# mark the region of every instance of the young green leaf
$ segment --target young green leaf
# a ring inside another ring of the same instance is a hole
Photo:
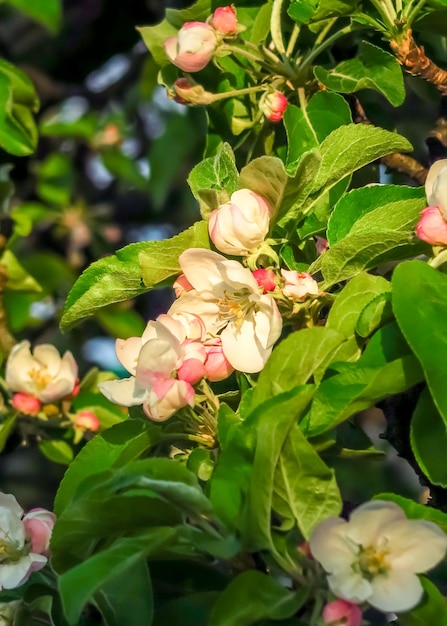
[[[353,58],[338,64],[335,68],[327,70],[321,66],[315,67],[314,72],[317,79],[330,90],[341,93],[352,93],[364,89],[373,89],[384,95],[394,107],[402,104],[405,97],[405,91],[401,67],[393,55],[370,43],[363,41],[360,46],[358,54]]]

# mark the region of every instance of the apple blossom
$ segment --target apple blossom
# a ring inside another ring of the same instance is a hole
[[[216,32],[212,26],[203,22],[186,22],[179,31],[177,36],[167,38],[164,42],[164,50],[170,61],[177,67],[186,72],[197,72],[204,68],[212,58],[218,44]]]
[[[220,206],[210,214],[208,226],[210,238],[218,250],[226,254],[240,256],[247,256],[257,251],[267,235],[269,230],[269,225],[272,209],[266,200],[261,196],[247,189],[241,189],[231,195],[230,201]]]
[[[329,587],[336,596],[353,603],[368,602],[377,609],[387,612],[397,612],[410,610],[420,602],[424,591],[417,575],[431,569],[443,559],[447,546],[447,536],[436,524],[423,520],[408,520],[403,510],[393,502],[377,500],[363,504],[352,512],[349,521],[333,517],[326,519],[315,528],[309,540],[311,550],[315,559],[319,561],[328,574]]]
[[[416,235],[422,240],[432,245],[440,246],[447,245],[447,223],[440,210],[437,206],[429,206],[420,212],[421,217],[416,226],[415,231]]]
[[[213,14],[210,23],[220,35],[226,36],[237,35],[238,25],[235,8],[232,4],[231,6],[218,7]]]
[[[332,626],[361,626],[362,620],[362,612],[357,605],[342,599],[338,599],[325,605],[323,609],[322,616],[325,624]]]
[[[443,217],[447,220],[447,159],[437,160],[430,168],[425,183],[425,189],[428,202],[429,205],[438,207]]]
[[[174,291],[177,298],[181,296],[182,294],[192,290],[193,286],[189,282],[184,274],[180,274],[176,279],[173,284]]]
[[[36,416],[39,412],[41,408],[41,402],[36,397],[28,395],[24,393],[15,393],[11,401],[11,405],[17,410],[21,413],[32,416]]]
[[[168,418],[181,408],[187,405],[194,406],[194,390],[192,386],[205,374],[204,364],[206,357],[205,348],[197,337],[201,337],[205,327],[195,315],[179,314],[175,317],[167,315],[159,316],[155,322],[149,322],[141,338],[134,337],[127,340],[117,340],[116,344],[118,357],[132,375],[130,378],[101,382],[98,387],[110,401],[126,406],[142,405],[145,412],[151,419],[160,421]],[[193,338],[187,338],[188,332]]]
[[[261,97],[259,103],[259,108],[267,119],[272,122],[278,122],[282,120],[285,111],[288,105],[288,99],[280,92],[278,90],[265,92]]]
[[[33,571],[37,571],[45,566],[47,562],[49,542],[56,517],[50,512],[43,509],[34,509],[24,516],[22,510],[13,495],[0,493],[0,546],[2,554],[0,566],[0,589],[13,589],[25,583]]]
[[[270,294],[260,294],[258,285],[251,271],[244,267],[237,261],[227,259],[218,253],[201,248],[190,248],[181,254],[179,258],[180,266],[187,279],[195,289],[186,293],[176,300],[168,312],[172,315],[179,312],[196,314],[204,321],[209,337],[220,336],[224,353],[231,365],[237,370],[249,373],[259,372],[263,367],[282,331],[282,319],[274,299]]]
[[[329,244],[328,240],[324,238],[319,236],[315,236],[315,245],[318,256],[322,254],[328,249],[329,245]]]
[[[319,293],[318,283],[313,279],[311,275],[305,272],[300,273],[294,270],[286,270],[282,269],[281,274],[285,281],[283,289],[284,295],[294,301],[303,301],[310,295],[318,295]]]
[[[72,354],[68,351],[61,357],[57,349],[52,344],[42,344],[35,347],[32,355],[29,341],[24,340],[13,347],[6,364],[6,385],[12,391],[25,393],[38,399],[44,403],[55,402],[72,393],[76,385],[78,369]]]

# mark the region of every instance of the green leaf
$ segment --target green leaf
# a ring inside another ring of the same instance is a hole
[[[295,615],[307,599],[308,591],[302,589],[296,592],[291,592],[273,578],[261,572],[254,570],[243,572],[237,576],[219,596],[211,613],[209,623],[215,626],[250,626],[262,619],[268,618],[281,621]]]
[[[420,520],[424,520],[432,522],[438,525],[443,531],[447,533],[447,514],[430,506],[425,505],[399,495],[392,493],[379,493],[372,498],[375,500],[385,500],[394,502],[403,509],[408,519]]]
[[[304,153],[320,145],[329,134],[338,127],[348,124],[352,121],[349,107],[345,99],[339,95],[331,92],[319,91],[311,98],[306,107],[299,107],[289,104],[284,115],[284,123],[288,140],[288,149],[286,165],[288,171],[294,174],[299,160]]]
[[[313,17],[314,21],[325,19],[338,16],[352,15],[356,13],[356,10],[359,4],[359,0],[319,0],[318,8]]]
[[[372,301],[367,304],[360,314],[356,326],[355,331],[360,337],[365,338],[369,337],[376,329],[385,324],[392,321],[394,317],[391,303],[392,297],[390,291],[376,296]]]
[[[315,526],[329,516],[338,516],[342,507],[342,502],[335,476],[334,470],[328,468],[308,441],[298,426],[294,424],[291,428],[283,446],[275,473],[273,508],[278,511],[278,499],[283,510],[285,504],[289,508],[291,513],[304,537],[308,538]]]
[[[42,291],[41,287],[33,277],[26,271],[12,252],[9,249],[5,250],[0,258],[0,263],[6,267],[8,276],[6,288],[10,290],[25,292],[38,293]]]
[[[404,259],[424,253],[426,249],[425,244],[417,240],[407,231],[398,231],[390,229],[355,232],[348,235],[335,245],[331,247],[310,266],[309,273],[321,271],[324,277],[324,282],[320,287],[324,290],[337,283],[353,277],[365,270],[370,270],[378,267],[382,264]]]
[[[132,158],[123,153],[120,147],[108,146],[101,149],[100,153],[103,164],[112,175],[128,183],[134,188],[147,192],[149,188],[149,181],[147,177],[142,174],[136,161]]]
[[[237,189],[238,171],[236,167],[234,154],[229,144],[223,143],[215,156],[206,159],[194,167],[188,178],[188,183],[194,196],[200,204],[202,217],[206,218],[209,213],[220,205],[226,203],[229,199],[232,193]]]
[[[31,81],[24,72],[0,58],[0,147],[12,154],[18,156],[27,156],[35,150],[37,144],[38,134],[33,115],[39,108],[39,100],[33,85]]]
[[[235,435],[241,437],[245,435],[247,444],[251,447],[253,458],[249,488],[246,498],[242,529],[245,545],[249,550],[272,549],[271,526],[271,519],[275,485],[275,473],[276,467],[279,462],[282,449],[293,425],[298,421],[307,408],[314,392],[311,386],[300,385],[292,390],[270,399],[257,407],[246,419]]]
[[[172,238],[158,242],[147,242],[146,247],[140,251],[138,258],[141,269],[143,282],[146,288],[150,289],[169,278],[176,276],[181,272],[178,260],[181,253],[189,248],[210,248],[207,225],[205,221],[199,221],[194,223],[191,227]]]
[[[405,91],[401,67],[394,56],[378,47],[364,41],[360,45],[358,53],[355,58],[344,61],[331,70],[327,70],[321,66],[314,67],[314,73],[317,79],[328,88],[336,92],[347,93],[357,92],[361,89],[373,89],[384,95],[394,107],[403,104],[405,96]]]
[[[247,188],[267,199],[267,200],[275,210],[278,210],[281,204],[284,191],[286,187],[288,179],[283,163],[279,158],[270,156],[262,156],[251,161],[241,170],[238,184],[239,188]]]
[[[112,545],[61,575],[59,579],[59,589],[66,616],[69,624],[75,625],[78,621],[84,607],[92,597],[106,585],[114,585],[120,576],[131,575],[132,569],[141,563],[142,557],[159,552],[174,541],[176,534],[176,529],[166,528],[154,528],[134,537],[124,537],[117,540]],[[134,622],[136,624],[148,624],[148,613],[150,617],[150,606],[146,604],[146,621]],[[128,612],[132,610],[128,605]],[[127,620],[123,623],[130,624]],[[125,602],[124,598],[119,602]]]
[[[338,295],[331,309],[325,327],[335,330],[343,335],[348,341],[340,346],[340,350],[333,355],[332,361],[339,360],[353,361],[360,356],[360,352],[363,342],[354,334],[360,317],[366,306],[378,296],[390,292],[391,288],[390,283],[380,276],[374,276],[364,273],[360,273],[347,283]]]
[[[17,415],[13,415],[6,418],[0,425],[0,452],[2,452],[6,444],[8,438],[14,428],[15,424],[17,420]]]
[[[323,327],[314,327],[308,329],[304,329],[294,332],[281,342],[273,351],[264,368],[261,372],[253,392],[251,403],[251,410],[269,398],[291,389],[296,386],[309,382],[317,369],[324,368],[325,364],[330,358],[336,348],[347,339],[334,329]]]
[[[88,477],[111,468],[119,468],[124,466],[138,458],[155,444],[159,437],[159,429],[154,424],[138,420],[131,420],[115,426],[96,436],[84,446],[66,472],[57,492],[54,507],[55,512],[59,517],[65,508],[73,499],[78,485]]]
[[[447,469],[445,461],[445,454],[447,443],[447,429],[445,421],[439,413],[427,388],[426,387],[421,394],[412,417],[410,435],[411,447],[419,466],[431,482],[444,487],[447,486]]]
[[[153,626],[183,626],[207,626],[210,612],[218,596],[218,592],[214,591],[205,591],[198,593],[191,593],[185,596],[176,598],[163,604],[155,613],[154,617]],[[182,562],[181,567],[185,566]],[[173,574],[177,577],[178,573]]]
[[[292,0],[292,1],[288,9],[288,13],[292,19],[296,20],[297,22],[308,23],[310,22],[316,10],[318,4],[318,0]]]
[[[421,261],[408,261],[399,265],[394,271],[392,280],[393,294],[393,309],[400,328],[408,343],[421,363],[433,400],[443,420],[447,425],[447,390],[443,373],[444,367],[447,357],[447,337],[445,331],[445,315],[447,308],[447,276]]]
[[[398,151],[411,151],[412,147],[406,139],[394,133],[368,125],[350,124],[335,129],[322,143],[319,147],[307,152],[301,157],[296,174],[287,183],[281,207],[279,224],[291,230],[306,214],[311,212],[324,195],[342,179],[371,162],[387,154]]]
[[[100,608],[107,626],[144,626],[152,623],[153,613],[153,598],[151,581],[147,564],[144,558],[140,558],[126,570],[109,580],[96,592],[94,597],[96,605]]]
[[[44,440],[39,443],[39,449],[47,458],[53,462],[65,465],[69,465],[73,459],[74,455],[73,449],[71,447],[66,441],[52,439],[54,440]]]
[[[46,159],[34,166],[38,176],[37,185],[37,190],[39,195],[45,202],[55,205],[60,208],[64,208],[70,204],[74,185],[74,178],[71,159],[65,154],[51,153]]]
[[[130,299],[148,291],[163,281],[180,273],[178,257],[186,249],[192,247],[210,247],[205,222],[196,222],[192,227],[172,238],[160,241],[151,241],[131,244],[111,255],[94,262],[79,278],[68,295],[60,328],[66,329],[84,318],[94,314],[98,310],[109,304]]]
[[[424,188],[409,187],[401,185],[377,185],[352,190],[341,198],[334,209],[328,223],[327,236],[330,246],[335,245],[350,233],[355,232],[366,232],[372,229],[391,229],[412,231],[419,217],[419,213],[426,205],[425,192]]]
[[[13,5],[31,18],[41,23],[52,31],[54,32],[59,29],[62,15],[61,4],[61,0],[7,0],[8,3]]]
[[[438,588],[425,577],[421,576],[420,578],[424,591],[424,596],[422,602],[415,608],[409,612],[399,614],[398,622],[399,626],[432,626],[436,623],[436,626],[447,626],[447,603],[446,598],[442,596]]]

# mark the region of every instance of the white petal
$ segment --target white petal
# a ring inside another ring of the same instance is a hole
[[[135,375],[135,373],[138,356],[142,346],[142,337],[131,337],[126,340],[120,339],[116,339],[115,348],[116,355],[121,364],[126,368],[129,373]]]
[[[442,159],[437,161],[430,167],[425,183],[425,188],[428,204],[436,206],[436,198],[433,194],[433,186],[442,169],[447,166],[447,159]]]
[[[242,264],[237,261],[229,260],[224,260],[220,265],[224,281],[233,291],[248,290],[254,293],[259,293],[258,284],[251,271],[243,266]]]
[[[179,366],[179,362],[181,358],[181,348],[179,342],[165,329],[170,336],[168,340],[162,339],[153,339],[147,342],[141,349],[136,370],[136,379],[139,385],[143,387],[151,386],[154,382],[160,378],[167,379],[171,378],[175,369]]]
[[[225,329],[221,332],[222,349],[225,356],[233,368],[241,372],[254,373],[261,371],[271,353],[271,349],[264,349],[261,345],[256,336],[254,323],[246,319],[239,328],[236,323],[229,323]]]
[[[17,587],[26,580],[31,569],[32,561],[30,555],[22,557],[19,561],[10,564],[6,563],[1,564],[0,571],[0,588],[9,589],[13,589]]]
[[[338,569],[345,569],[350,568],[351,564],[355,561],[358,551],[357,547],[351,543],[346,538],[348,523],[341,518],[331,517],[325,520],[316,526],[309,539],[309,544],[312,554],[322,565],[327,572],[332,572]]]
[[[207,333],[214,335],[222,328],[226,325],[226,321],[221,319],[219,313],[219,307],[215,298],[211,292],[201,292],[200,296],[196,290],[185,293],[175,301],[168,311],[168,315],[182,314],[184,313],[196,315],[201,319],[205,326]]]
[[[447,536],[436,524],[422,520],[408,520],[392,525],[385,533],[389,541],[389,546],[391,553],[389,558],[393,569],[399,569],[417,573],[422,573],[436,566],[444,557],[447,547]]]
[[[30,349],[30,342],[25,340],[14,346],[7,360],[5,377],[8,388],[13,391],[21,391],[27,393],[32,393],[34,386],[29,377],[28,372],[37,366],[35,360],[32,356]]]
[[[12,494],[7,494],[0,491],[0,511],[4,508],[9,510],[14,513],[15,516],[20,520],[23,514],[23,509],[18,503],[16,499]]]
[[[374,578],[371,584],[372,588],[372,593],[368,600],[371,605],[385,612],[399,612],[409,610],[417,605],[423,597],[423,589],[419,578],[413,573],[400,570],[392,570],[385,576],[378,576]]]
[[[361,574],[353,571],[351,567],[344,570],[336,572],[328,576],[328,582],[331,589],[335,595],[351,602],[356,603],[361,603],[369,599],[372,591],[371,584],[369,581],[363,578]]]
[[[135,377],[131,377],[126,379],[101,382],[98,385],[101,392],[111,401],[124,406],[133,406],[142,404],[147,391],[137,386]]]
[[[282,317],[273,298],[269,294],[261,295],[257,306],[258,310],[254,313],[255,329],[256,335],[259,341],[264,348],[271,348],[281,335],[283,322]]]
[[[42,344],[35,346],[33,353],[34,357],[38,362],[46,367],[49,374],[55,376],[59,370],[60,367],[61,357],[59,352],[54,345],[50,344]]]
[[[188,280],[194,288],[200,291],[205,290],[211,290],[222,282],[222,274],[219,268],[219,264],[227,259],[221,255],[215,252],[206,249],[198,248],[190,248],[183,252],[179,258],[180,267]]]
[[[406,517],[404,512],[399,506],[392,502],[376,500],[363,504],[355,509],[351,514],[349,520],[348,536],[355,542],[360,545],[367,547],[373,544],[384,536],[389,525],[399,521],[405,521]]]

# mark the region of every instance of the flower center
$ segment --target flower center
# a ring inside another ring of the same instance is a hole
[[[10,563],[14,563],[20,560],[24,556],[24,551],[20,549],[17,544],[7,540],[8,539],[0,539],[0,564]]]
[[[244,290],[239,292],[236,291],[231,293],[224,291],[224,297],[218,299],[217,303],[219,307],[219,315],[221,319],[227,322],[233,322],[239,330],[249,310],[255,304],[250,301],[250,292]]]
[[[34,383],[37,389],[42,390],[46,388],[50,383],[53,377],[47,372],[47,368],[44,364],[40,368],[34,367],[28,371],[28,375]]]
[[[380,548],[372,545],[364,548],[360,545],[360,551],[358,556],[358,560],[353,566],[354,570],[360,572],[363,576],[365,578],[370,581],[376,576],[385,574],[389,571],[390,567],[387,557],[390,551],[385,547]]]

